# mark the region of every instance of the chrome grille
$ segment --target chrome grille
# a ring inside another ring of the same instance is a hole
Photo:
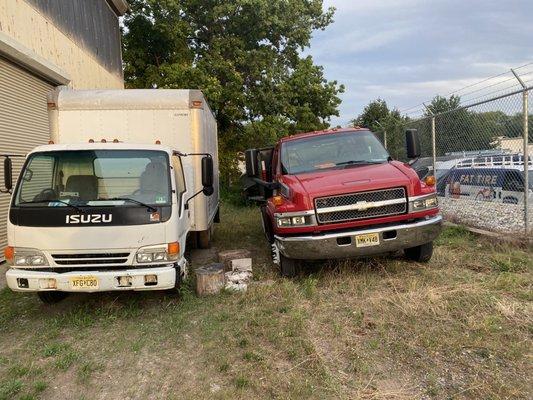
[[[54,261],[57,265],[94,265],[117,264],[123,264],[127,262],[129,257],[130,253],[89,253],[85,254],[52,254]]]
[[[318,222],[325,224],[330,223],[395,215],[402,214],[407,211],[407,202],[405,189],[402,187],[398,188],[371,191],[354,193],[346,195],[319,198],[315,199],[315,205]]]

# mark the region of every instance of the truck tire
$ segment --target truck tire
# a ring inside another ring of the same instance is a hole
[[[427,262],[431,259],[433,251],[433,242],[428,242],[430,243],[423,244],[415,247],[404,249],[404,253],[406,257],[410,260],[418,262]]]
[[[279,258],[280,270],[282,277],[292,278],[296,276],[300,272],[301,266],[301,260],[295,259],[291,259],[286,257],[280,253]]]
[[[44,291],[42,292],[38,292],[37,294],[39,298],[43,303],[48,304],[55,304],[65,299],[69,295],[67,292],[55,291]]]

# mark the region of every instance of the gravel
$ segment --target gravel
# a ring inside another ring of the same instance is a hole
[[[458,199],[439,197],[439,204],[443,215],[446,220],[457,223],[494,232],[524,234],[524,204],[517,205],[479,201],[467,199]],[[533,208],[530,204],[529,211],[529,235],[533,235]]]

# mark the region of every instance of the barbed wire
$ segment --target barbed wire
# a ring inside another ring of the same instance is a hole
[[[513,74],[511,70],[508,70],[481,80],[445,94],[444,97],[449,97],[456,94],[461,99],[460,104],[465,107],[477,100],[493,95],[496,96],[506,93],[510,93],[521,88],[521,85]],[[425,101],[416,105],[400,110],[400,113],[409,117],[414,116],[418,116],[426,110]],[[533,69],[522,71],[526,67],[533,65],[533,61],[514,68],[513,69],[522,79],[525,84],[533,81],[533,75],[530,80],[528,75],[533,74]],[[508,78],[486,85],[480,88],[463,93],[465,90],[470,89],[498,78],[504,77],[506,75],[510,75]],[[498,88],[496,91],[490,91],[479,96],[471,97],[473,95],[510,82],[513,84]]]

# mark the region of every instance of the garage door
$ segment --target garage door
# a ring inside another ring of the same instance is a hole
[[[0,154],[25,154],[37,145],[46,144],[49,139],[49,129],[47,111],[47,94],[55,87],[33,75],[20,67],[0,57]],[[7,210],[10,196],[6,194],[0,194],[0,261],[3,261],[3,250],[7,244],[6,232]],[[17,177],[24,159],[14,158],[14,176]],[[3,187],[3,164],[0,164],[0,187]]]

